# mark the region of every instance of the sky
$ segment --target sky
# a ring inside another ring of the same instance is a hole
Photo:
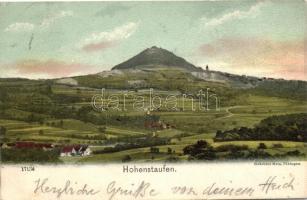
[[[168,50],[185,59],[193,64],[204,68],[207,64],[211,70],[215,70],[244,75],[302,80],[307,80],[306,67],[304,60],[306,53],[304,46],[306,42],[305,29],[305,17],[306,3],[302,0],[254,1],[241,1],[208,1],[186,2],[72,2],[0,3],[0,77],[23,77],[36,79],[45,78],[55,78],[95,73],[110,69],[114,66],[130,58],[143,50],[152,46],[157,46]]]

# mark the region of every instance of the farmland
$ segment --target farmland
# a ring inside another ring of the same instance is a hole
[[[107,104],[108,109],[103,111],[95,110],[92,106],[92,98],[96,95],[101,95],[101,90],[96,88],[72,86],[57,84],[36,83],[25,81],[29,85],[26,90],[7,92],[4,99],[2,95],[0,127],[5,127],[6,131],[3,141],[9,143],[20,141],[46,142],[59,145],[76,144],[88,144],[94,153],[86,157],[80,157],[60,158],[64,163],[72,163],[121,162],[126,155],[129,159],[137,162],[172,161],[187,161],[189,156],[184,154],[184,148],[201,140],[205,140],[214,148],[227,145],[245,145],[251,150],[256,150],[261,142],[267,147],[264,151],[272,155],[284,153],[291,151],[299,150],[302,156],[295,157],[295,159],[306,159],[307,148],[305,141],[218,141],[213,141],[217,130],[223,131],[244,126],[252,128],[263,119],[271,116],[298,113],[306,113],[307,102],[299,99],[294,99],[255,94],[250,92],[236,93],[234,98],[227,102],[222,102],[228,98],[216,90],[214,94],[221,95],[221,106],[217,109],[214,101],[210,102],[210,109],[199,110],[195,109],[202,105],[198,102],[193,102],[188,98],[184,98],[179,90],[170,90],[154,89],[155,95],[165,99],[171,94],[177,96],[177,109],[171,109],[167,106],[148,112],[150,99],[148,90],[133,89],[129,91],[130,96],[125,99],[119,98],[118,105],[125,106],[126,110],[117,110],[115,104]],[[168,127],[144,127],[144,119],[149,116],[155,116],[160,123]],[[116,89],[106,89],[103,98],[104,103],[110,101],[109,96],[122,95],[122,90]],[[141,105],[141,109],[136,109],[135,100],[133,96],[143,96],[145,103]],[[143,138],[154,138],[158,143],[152,144]],[[17,81],[13,85],[7,82],[1,82],[2,85],[8,85],[12,88],[16,87]],[[106,147],[113,147],[112,152],[103,152]],[[119,144],[124,146],[118,149],[114,148]],[[129,143],[135,143],[135,145],[125,147]]]

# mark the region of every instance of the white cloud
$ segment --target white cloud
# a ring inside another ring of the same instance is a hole
[[[128,38],[129,37],[135,32],[138,26],[138,23],[133,22],[129,22],[129,23],[123,25],[115,28],[113,30],[104,32],[90,34],[92,35],[84,40],[84,44],[101,42],[102,41],[116,41]]]
[[[5,27],[4,31],[9,32],[28,32],[33,30],[36,28],[38,29],[47,28],[53,23],[57,20],[58,20],[65,17],[72,16],[73,16],[73,12],[71,11],[60,11],[60,12],[43,19],[40,25],[38,26],[37,26],[34,24],[26,22],[18,22],[11,24],[6,28]]]
[[[32,31],[35,27],[35,25],[30,23],[22,22],[16,22],[18,23],[11,24],[4,30],[7,32],[27,32]]]
[[[117,27],[110,31],[99,32],[97,33],[93,33],[89,36],[81,41],[79,44],[79,48],[81,48],[87,45],[93,45],[106,42],[107,43],[117,42],[128,38],[137,30],[139,23],[137,22],[130,22],[121,26]]]
[[[249,17],[254,17],[259,14],[260,9],[265,5],[265,3],[261,1],[250,7],[249,10],[246,11],[236,10],[232,12],[227,13],[222,16],[216,18],[208,19],[205,17],[201,18],[202,21],[206,23],[203,24],[207,27],[211,27],[218,26],[222,24],[233,20],[246,18]]]
[[[62,11],[60,12],[55,14],[43,19],[43,20],[40,25],[41,28],[46,28],[48,27],[57,20],[65,17],[72,16],[73,16],[73,11]]]

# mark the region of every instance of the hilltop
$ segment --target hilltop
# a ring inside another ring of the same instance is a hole
[[[197,67],[192,64],[188,62],[184,59],[165,49],[156,47],[157,46],[152,46],[154,47],[148,48],[146,49],[135,56],[113,67],[112,70],[133,69],[137,69],[152,68],[156,66],[165,66],[174,68],[180,68],[189,71],[202,71],[202,68]]]

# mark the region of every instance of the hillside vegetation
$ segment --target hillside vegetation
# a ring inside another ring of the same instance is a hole
[[[306,120],[307,106],[305,81],[289,81],[236,75],[208,70],[201,70],[171,52],[154,47],[146,50],[132,59],[117,66],[113,70],[89,75],[48,80],[8,79],[0,79],[0,133],[4,162],[54,162],[58,163],[85,162],[96,162],[163,161],[172,162],[194,160],[260,159],[265,158],[306,159]],[[59,147],[67,145],[88,145],[93,154],[83,157],[59,157],[60,148],[52,151],[39,153],[32,149],[25,151],[12,148],[16,142],[26,142],[49,143]],[[93,107],[93,97],[97,97],[100,108]]]

